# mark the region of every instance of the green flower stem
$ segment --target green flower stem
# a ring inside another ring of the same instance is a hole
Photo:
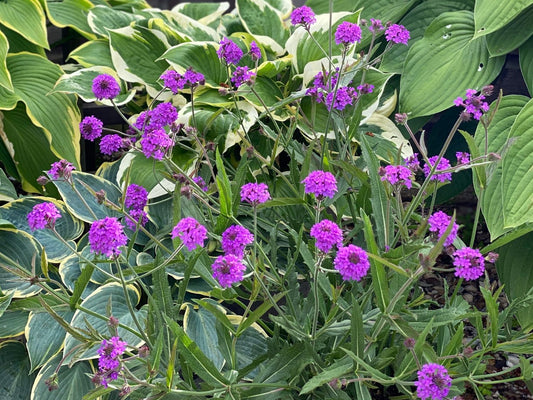
[[[193,137],[197,143],[203,155],[210,170],[210,172],[214,181],[216,181],[216,175],[215,175],[213,167],[206,150],[204,146],[203,147],[198,137],[194,132],[195,131],[191,131],[190,133]],[[195,113],[194,100],[194,87],[190,87],[191,97],[191,107],[192,119],[195,130],[197,126],[197,125]]]
[[[478,201],[476,205],[476,207],[473,225],[471,235],[469,246],[469,247],[473,248],[475,241],[477,231],[477,227],[479,222],[481,207],[481,205],[484,199],[484,195],[485,191],[481,186],[480,188],[480,193]]]
[[[429,165],[429,160],[426,151],[423,149],[418,141],[415,136],[407,122],[406,120],[403,124],[404,128],[406,129],[409,134],[412,141],[415,145],[419,153],[422,157],[425,163]]]
[[[282,133],[277,123],[267,105],[266,105],[261,97],[254,88],[253,86],[249,86],[251,91],[257,98],[258,99],[265,110],[265,111],[273,123],[277,133],[279,137],[282,137]]]
[[[313,311],[313,317],[311,331],[311,339],[313,343],[313,347],[315,346],[319,313],[319,295],[318,278],[320,271],[321,266],[324,258],[322,256],[319,249],[315,247],[315,268],[312,274],[312,280],[313,278],[312,286],[314,306]],[[315,217],[315,224],[317,224],[320,220],[321,204],[321,200],[317,200],[316,210]]]

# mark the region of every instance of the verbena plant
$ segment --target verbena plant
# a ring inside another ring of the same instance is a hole
[[[485,277],[485,261],[497,258],[486,249],[475,249],[475,235],[463,240],[454,215],[435,209],[436,193],[460,170],[471,169],[480,201],[473,220],[476,226],[482,209],[489,224],[493,193],[506,193],[508,168],[516,163],[512,180],[527,181],[527,143],[530,102],[519,96],[498,97],[490,107],[485,101],[498,60],[490,59],[459,93],[435,79],[423,89],[408,78],[417,68],[417,47],[451,39],[431,36],[446,26],[453,40],[463,32],[452,24],[474,24],[471,11],[447,13],[433,21],[419,41],[405,26],[360,16],[361,11],[316,13],[308,6],[293,10],[289,3],[238,2],[238,13],[222,16],[224,29],[217,30],[218,16],[224,13],[223,5],[186,5],[171,12],[149,10],[133,14],[113,14],[114,29],[99,32],[109,40],[111,65],[86,67],[57,81],[56,90],[76,92],[81,98],[114,106],[129,128],[125,132],[111,131],[92,115],[81,120],[80,131],[85,140],[98,140],[101,153],[117,157],[117,161],[103,164],[95,175],[81,172],[68,160],[56,161],[37,184],[55,186],[61,197],[24,197],[3,206],[0,234],[2,337],[13,337],[25,330],[26,342],[6,341],[0,346],[0,359],[8,366],[0,378],[5,397],[18,398],[137,398],[370,398],[378,392],[401,398],[451,398],[464,392],[466,383],[482,398],[481,386],[495,382],[532,379],[529,355],[532,351],[527,315],[519,331],[514,316],[532,302],[526,292],[516,296],[505,310],[498,309],[501,289],[494,290],[486,278],[481,286],[486,308],[478,311],[457,294],[462,283]],[[414,136],[409,119],[439,111],[455,103],[458,115],[439,154],[428,154],[424,142]],[[426,297],[417,283],[427,271],[441,272],[434,264],[444,250],[451,258],[451,272],[460,279],[452,290],[444,286],[444,305]],[[508,201],[495,238],[518,226],[504,241],[526,232],[528,220],[515,215],[527,201],[503,196]],[[393,119],[411,135],[407,141],[390,118],[397,103],[387,57],[409,48],[400,86],[400,109]],[[519,363],[502,372],[486,374],[487,360],[498,351],[519,353]],[[461,153],[451,162],[444,156],[453,137],[462,133],[472,154]],[[475,137],[458,129],[468,118],[480,121]],[[102,44],[94,40],[75,52],[89,57]],[[426,92],[431,84],[440,85],[443,97],[436,99]],[[159,52],[155,57],[141,57],[153,50]],[[512,379],[504,374],[520,369]],[[467,324],[474,333],[465,335]]]

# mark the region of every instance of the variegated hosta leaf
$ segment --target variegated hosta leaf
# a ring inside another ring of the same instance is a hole
[[[21,35],[29,41],[49,50],[45,19],[45,14],[40,4],[39,0],[27,0],[25,1],[4,1],[0,2],[0,23],[5,26]]]

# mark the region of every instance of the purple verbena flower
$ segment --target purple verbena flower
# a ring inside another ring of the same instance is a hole
[[[52,164],[50,169],[47,173],[54,179],[64,179],[68,181],[70,180],[72,173],[76,168],[69,162],[63,159]]]
[[[213,276],[219,283],[221,287],[226,288],[231,287],[232,284],[243,280],[243,273],[246,268],[242,262],[240,258],[232,254],[228,254],[226,255],[220,256],[216,259],[212,265]]]
[[[296,25],[301,24],[308,28],[308,27],[316,22],[315,14],[311,8],[307,6],[300,6],[302,7],[295,8],[292,12],[290,16],[291,24]]]
[[[446,368],[439,364],[432,363],[422,365],[421,370],[417,372],[418,379],[415,383],[417,390],[417,396],[421,399],[443,400],[448,395],[452,380],[449,376]]]
[[[305,193],[311,193],[315,195],[318,200],[322,200],[325,197],[333,198],[333,197],[337,191],[337,183],[334,175],[326,171],[317,170],[310,173],[301,183],[304,183],[305,187]]]
[[[173,142],[169,135],[162,128],[148,131],[144,133],[140,141],[142,150],[145,156],[148,158],[152,157],[157,160],[162,160],[169,149],[173,146]]]
[[[452,180],[452,176],[451,172],[437,173],[440,171],[446,170],[451,168],[450,162],[446,158],[442,157],[436,169],[435,173],[431,176],[430,180],[435,181],[446,182]],[[424,173],[426,177],[428,177],[434,164],[438,158],[438,156],[433,156],[428,159],[429,165],[426,163],[423,168]]]
[[[113,134],[111,135],[107,135],[102,138],[100,142],[100,153],[107,155],[111,155],[117,152],[122,149],[123,143],[122,138],[117,134]]]
[[[119,255],[121,252],[120,247],[126,245],[127,241],[127,237],[124,233],[123,227],[115,217],[106,217],[102,219],[94,221],[91,225],[88,237],[91,251],[105,256],[109,258]]]
[[[383,173],[381,177],[381,181],[388,181],[392,185],[404,185],[410,189],[412,185],[413,172],[409,168],[399,165],[387,165],[382,169]]]
[[[179,74],[173,70],[167,70],[159,77],[163,82],[164,87],[169,89],[175,94],[177,94],[179,90],[184,88],[186,81],[183,76]]]
[[[469,164],[470,162],[470,154],[466,152],[456,152],[457,163],[460,165],[463,164]]]
[[[247,229],[239,225],[232,225],[225,230],[222,234],[222,238],[221,245],[223,251],[227,254],[232,254],[240,258],[243,258],[246,245],[253,243],[254,238],[253,234]]]
[[[467,89],[465,99],[459,97],[454,100],[454,104],[457,106],[462,106],[465,108],[464,113],[468,116],[473,116],[474,119],[479,120],[484,112],[486,112],[490,109],[488,103],[484,101],[486,97],[483,92],[476,96],[477,91],[473,89]]]
[[[207,237],[207,229],[192,217],[185,217],[179,221],[177,225],[173,228],[171,236],[174,240],[177,236],[189,251],[194,250],[197,246],[202,247],[204,246],[204,242]]]
[[[131,184],[127,187],[124,204],[127,208],[141,210],[146,206],[148,199],[148,194],[147,190],[143,187],[135,184]]]
[[[178,117],[178,113],[175,107],[169,102],[164,102],[156,106],[150,113],[150,121],[149,123],[150,127],[155,129],[164,127],[164,126],[172,124]]]
[[[315,244],[318,249],[324,253],[328,253],[334,246],[341,247],[342,245],[343,236],[342,231],[337,224],[329,220],[323,220],[313,225],[310,231],[310,236],[314,237],[316,241]]]
[[[204,179],[200,176],[195,176],[192,180],[199,186],[202,191],[206,192],[208,191],[208,187]]]
[[[339,248],[336,256],[334,260],[334,267],[341,275],[344,280],[353,280],[360,281],[367,273],[370,267],[370,265],[366,251],[359,247],[352,244]]]
[[[361,95],[372,93],[374,89],[374,85],[366,83],[357,86],[357,89]]]
[[[102,342],[100,348],[96,351],[99,355],[99,360],[98,362],[99,370],[93,381],[108,388],[108,381],[118,379],[118,373],[121,369],[120,364],[121,363],[120,356],[125,352],[127,344],[125,341],[121,341],[119,337],[115,336],[108,340],[104,339]]]
[[[418,153],[413,153],[412,155],[405,159],[404,160],[406,167],[410,169],[413,173],[416,173],[419,169],[420,171],[420,162],[418,158]]]
[[[485,261],[481,253],[478,249],[474,249],[467,247],[455,251],[453,255],[454,259],[453,264],[456,267],[455,276],[469,280],[475,280],[482,276],[484,272]]]
[[[362,33],[361,29],[357,24],[351,23],[347,21],[343,21],[337,28],[335,35],[335,41],[337,45],[341,44],[345,46],[348,46],[352,44],[361,40]]]
[[[50,228],[49,229],[55,228],[54,227],[57,219],[62,217],[54,203],[48,202],[38,204],[33,207],[31,212],[27,216],[28,224],[31,230]]]
[[[410,33],[403,25],[393,24],[387,28],[385,33],[385,37],[387,41],[395,43],[401,43],[407,45],[410,38]]]
[[[150,127],[151,114],[151,110],[145,110],[140,113],[137,117],[133,125],[136,128],[141,132],[145,130]]]
[[[446,231],[451,221],[451,217],[445,213],[441,211],[437,211],[428,218],[429,231],[437,234],[439,240]],[[453,226],[449,234],[445,240],[444,246],[449,246],[453,244],[453,242],[457,236],[459,226],[454,222]]]
[[[242,186],[240,194],[241,196],[241,201],[249,203],[256,207],[259,204],[264,203],[270,199],[270,194],[268,190],[268,186],[264,183],[255,183],[251,182],[253,183],[248,183]]]
[[[183,76],[187,83],[190,87],[195,87],[199,85],[203,85],[205,82],[205,77],[202,73],[194,71],[191,66],[185,72]]]
[[[93,79],[92,86],[92,90],[97,100],[108,99],[114,99],[120,92],[120,87],[119,85],[113,76],[106,74],[101,74]]]
[[[338,88],[336,93],[333,91],[327,94],[325,101],[328,110],[331,110],[332,107],[340,111],[344,110],[348,105],[353,105],[354,100],[356,99],[358,95],[355,89],[351,87],[347,86],[343,86]]]
[[[224,60],[228,64],[237,64],[243,56],[242,50],[231,40],[227,38],[221,40],[219,49],[217,50],[217,54],[219,58]]]
[[[80,122],[79,126],[81,135],[85,140],[93,141],[101,136],[103,127],[103,122],[97,118],[93,116],[87,116]]]
[[[256,42],[254,41],[253,40],[250,44],[250,48],[249,53],[251,58],[254,62],[259,60],[261,57],[261,51]]]
[[[372,18],[370,20],[370,25],[368,25],[368,28],[370,32],[374,32],[381,31],[385,29],[382,24],[381,20]]]
[[[256,74],[255,71],[251,70],[246,66],[242,67],[237,67],[233,73],[231,79],[231,81],[234,85],[237,88],[244,84],[246,84],[249,86],[253,85]]]
[[[133,220],[129,218],[125,218],[126,225],[130,230],[134,231],[138,229],[138,224],[139,222],[141,226],[145,226],[148,221],[147,213],[142,209],[132,209],[129,211],[129,215],[133,218]]]

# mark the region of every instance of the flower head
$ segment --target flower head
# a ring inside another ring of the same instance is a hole
[[[241,196],[241,201],[250,203],[254,206],[264,203],[270,199],[270,194],[268,190],[268,186],[264,183],[255,183],[251,182],[253,183],[248,183],[242,186],[240,194]]]
[[[243,56],[242,50],[231,40],[227,38],[221,40],[219,49],[217,50],[217,54],[219,58],[224,60],[227,64],[237,64]]]
[[[302,7],[295,8],[291,14],[290,19],[292,24],[297,25],[301,24],[308,27],[316,22],[315,14],[311,8],[307,6],[300,6]]]
[[[199,186],[202,191],[206,192],[208,191],[208,187],[205,181],[202,177],[198,175],[199,176],[195,176],[192,180]]]
[[[147,213],[142,209],[132,209],[128,212],[133,219],[133,220],[129,218],[125,218],[126,225],[130,230],[134,231],[138,229],[138,224],[139,222],[140,226],[145,226],[148,221]]]
[[[240,258],[244,257],[244,250],[247,245],[253,242],[254,238],[253,234],[247,229],[239,225],[233,225],[228,228],[222,233],[222,239],[221,243],[222,249],[226,254],[232,254]]]
[[[408,168],[404,166],[398,165],[387,165],[382,170],[384,174],[380,177],[382,181],[388,181],[392,185],[404,185],[410,189],[412,185],[413,172]]]
[[[482,276],[484,272],[485,261],[481,253],[478,249],[474,249],[467,247],[454,251],[453,257],[454,257],[453,265],[456,267],[455,276],[469,280],[475,280]]]
[[[107,135],[102,138],[100,142],[100,151],[102,154],[111,155],[119,151],[123,146],[123,142],[121,137],[117,134],[110,134],[112,135]]]
[[[120,92],[120,87],[119,85],[113,76],[106,74],[101,74],[93,79],[92,86],[92,90],[97,100],[108,99],[114,99]]]
[[[253,40],[250,44],[250,48],[249,53],[252,59],[252,61],[258,61],[261,57],[261,51],[256,42],[254,41]]]
[[[361,84],[363,85],[359,85],[358,84],[357,89],[361,95],[372,93],[374,89],[374,85],[366,83]]]
[[[334,108],[340,111],[344,110],[348,105],[353,105],[354,100],[356,99],[358,95],[355,89],[351,87],[347,86],[343,86],[338,88],[336,92],[332,91],[327,94],[325,101],[326,107],[330,110]]]
[[[81,135],[84,139],[88,140],[93,141],[101,136],[103,127],[103,122],[97,118],[93,116],[87,116],[80,122],[79,126]]]
[[[429,230],[431,232],[435,232],[439,240],[446,231],[451,221],[451,217],[441,211],[437,211],[428,218]],[[454,222],[450,233],[445,240],[444,246],[449,246],[453,244],[453,242],[457,236],[457,233],[459,226]]]
[[[231,81],[234,85],[237,88],[244,84],[251,86],[253,83],[256,75],[255,71],[251,70],[246,66],[242,67],[237,67],[233,73],[231,79]]]
[[[342,247],[343,236],[342,231],[337,224],[329,220],[323,220],[313,225],[310,231],[310,236],[314,237],[316,241],[315,245],[318,249],[324,253],[328,253],[334,246]]]
[[[367,273],[370,267],[370,265],[366,251],[359,247],[352,244],[345,247],[341,247],[337,252],[337,254],[334,260],[334,267],[341,275],[344,280],[353,280],[360,281]]]
[[[72,173],[76,168],[69,162],[63,159],[55,162],[51,165],[51,169],[47,173],[54,179],[64,179],[68,181],[71,179]]]
[[[30,229],[34,230],[38,229],[53,228],[55,225],[57,219],[61,217],[60,212],[54,204],[50,202],[46,202],[35,205],[30,213],[28,213],[27,218]]]
[[[430,180],[435,181],[446,182],[452,180],[452,176],[451,172],[437,173],[440,171],[446,170],[451,168],[450,162],[446,158],[442,157],[436,169],[434,174],[431,176]],[[432,168],[439,156],[433,156],[428,159],[429,165],[426,163],[423,168],[424,173],[426,177],[430,174]]]
[[[397,44],[400,43],[407,45],[410,38],[410,33],[403,25],[393,24],[386,29],[385,33],[385,37],[387,41],[392,42]]]
[[[204,242],[207,237],[207,229],[192,217],[185,217],[179,221],[177,225],[173,228],[171,237],[174,239],[178,237],[189,251],[194,250],[197,246],[202,247],[204,246]]]
[[[127,237],[124,233],[123,227],[115,217],[106,217],[102,219],[94,221],[91,225],[88,237],[91,251],[105,256],[108,258],[119,255],[121,252],[120,247],[126,245],[127,241]]]
[[[202,73],[194,71],[191,67],[186,70],[186,71],[183,76],[183,77],[186,81],[187,84],[192,88],[205,83],[205,77]]]
[[[149,125],[155,129],[160,128],[173,123],[178,117],[178,113],[175,107],[169,102],[164,102],[156,106],[150,113],[150,121]]]
[[[337,45],[341,44],[345,46],[348,46],[352,44],[361,40],[362,34],[361,28],[357,24],[351,23],[347,21],[343,21],[337,28],[335,35],[335,41]]]
[[[147,190],[143,187],[135,184],[131,184],[127,187],[124,204],[128,208],[135,209],[139,210],[144,208],[147,203],[148,194]]]
[[[100,348],[96,351],[99,355],[99,362],[98,360],[99,371],[93,380],[106,387],[108,386],[108,380],[116,380],[118,377],[118,373],[121,369],[120,364],[121,363],[120,356],[125,352],[127,344],[125,341],[121,341],[119,337],[115,336],[108,340],[104,339],[101,344]]]
[[[381,31],[385,29],[382,24],[381,20],[371,18],[370,21],[370,25],[368,25],[368,28],[370,32],[374,32]]]
[[[458,165],[469,164],[470,162],[470,154],[466,152],[456,152],[456,156]]]
[[[412,155],[405,159],[404,160],[405,166],[409,169],[414,173],[416,173],[419,169],[420,171],[420,162],[418,158],[418,153],[413,153]]]
[[[333,198],[333,197],[337,191],[337,183],[334,175],[329,172],[320,170],[317,170],[310,173],[302,182],[305,186],[305,193],[311,193],[315,195],[317,199],[321,200],[325,197]]]
[[[231,287],[232,284],[243,280],[243,273],[246,268],[242,262],[240,258],[232,254],[228,254],[226,255],[220,256],[216,259],[212,265],[213,276],[219,283],[221,287],[226,288]]]
[[[446,368],[439,364],[434,363],[430,363],[422,366],[421,370],[417,372],[418,379],[415,383],[417,390],[417,396],[423,400],[427,399],[438,400],[442,400],[448,395],[452,380],[449,376]]]
[[[454,100],[454,104],[457,106],[462,106],[465,108],[464,112],[468,118],[469,117],[473,116],[474,119],[479,120],[484,112],[486,112],[490,109],[488,103],[484,101],[486,97],[483,92],[476,96],[477,91],[473,89],[467,89],[465,99],[459,97]]]
[[[157,160],[162,160],[166,153],[173,145],[173,141],[165,131],[164,129],[158,128],[160,129],[149,130],[144,133],[140,141],[142,150],[145,156],[148,158],[152,157]]]
[[[175,94],[177,94],[179,90],[184,88],[186,81],[182,75],[173,70],[167,70],[159,77],[163,82],[164,87],[169,89]]]

